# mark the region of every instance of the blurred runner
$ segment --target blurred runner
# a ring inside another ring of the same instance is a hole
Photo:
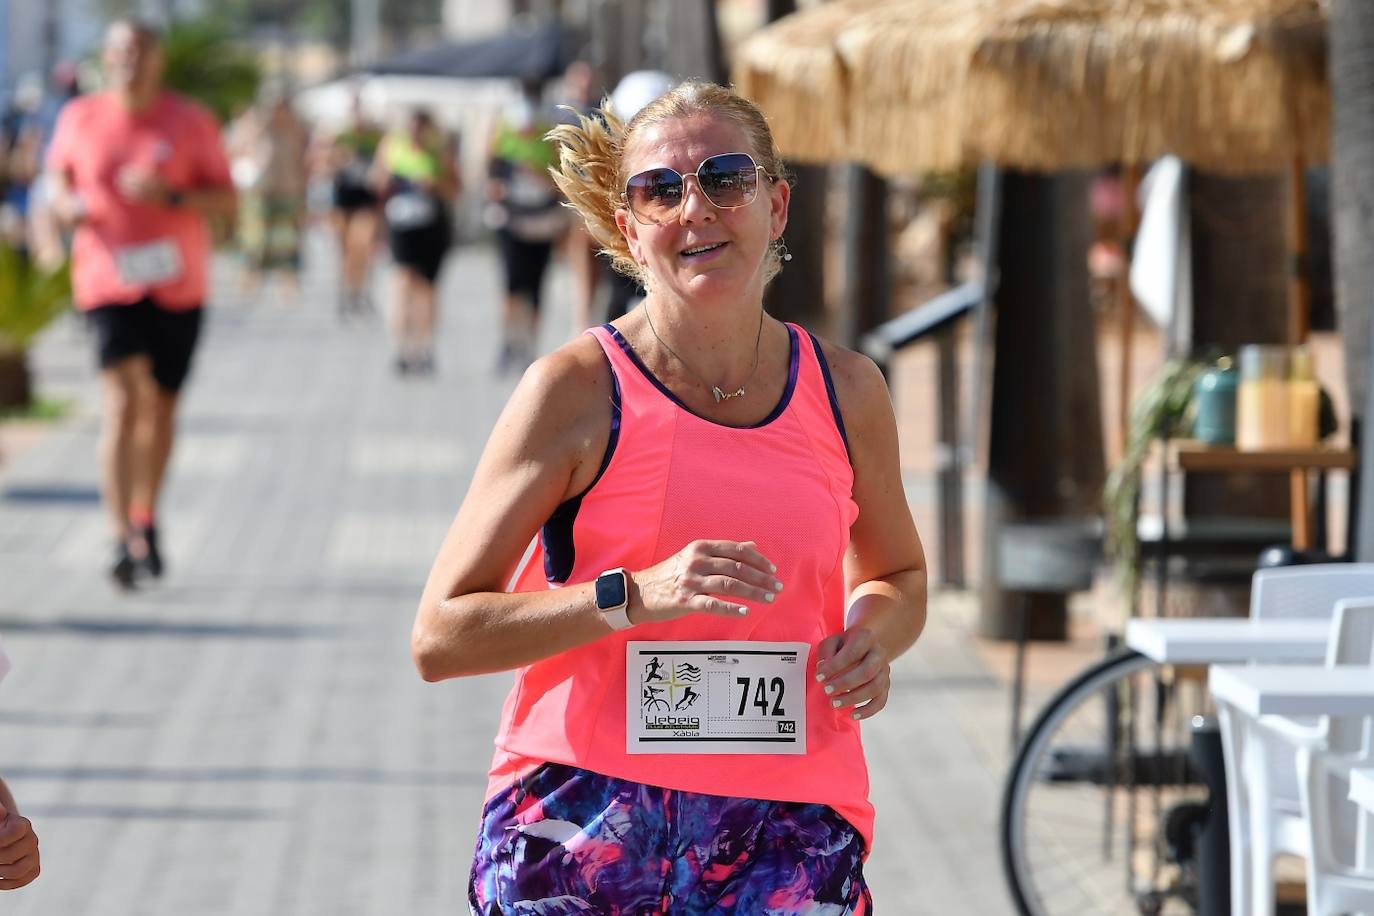
[[[439,129],[429,111],[417,110],[410,116],[406,129],[388,133],[381,142],[373,168],[377,186],[384,188],[384,214],[395,271],[393,283],[392,319],[396,351],[395,364],[401,374],[434,372],[434,335],[436,319],[435,285],[452,238],[450,207],[460,189],[454,140]]]
[[[43,84],[41,76],[31,73],[20,79],[10,105],[0,119],[0,239],[6,243],[23,249],[27,244],[27,222],[29,215],[30,189],[40,170],[40,150],[43,139],[40,109],[43,98]]]
[[[332,190],[333,222],[342,255],[343,283],[337,309],[341,318],[374,310],[369,291],[369,279],[378,239],[378,198],[369,184],[369,173],[383,136],[383,130],[365,117],[359,94],[352,98],[350,122],[334,137],[329,159],[333,170]]]
[[[28,200],[28,246],[35,263],[46,270],[57,269],[66,259],[66,245],[61,228],[54,216],[48,198],[47,175],[40,171],[30,186]],[[37,118],[41,131],[41,150],[37,160],[41,169],[61,111],[68,101],[80,94],[77,68],[72,62],[62,61],[52,68],[50,91],[39,108]]]
[[[571,220],[564,239],[563,252],[573,278],[574,290],[573,333],[579,333],[592,325],[596,308],[597,291],[602,285],[602,276],[606,269],[596,258],[596,245],[580,220]],[[594,70],[586,61],[578,60],[568,66],[562,80],[562,100],[558,112],[559,123],[575,124],[578,116],[591,114],[595,111]]]
[[[543,280],[556,241],[570,224],[561,205],[562,198],[548,172],[557,162],[557,149],[545,136],[554,124],[539,110],[539,86],[532,83],[524,85],[521,98],[506,111],[498,126],[489,151],[487,188],[488,206],[486,212],[488,225],[496,230],[505,274],[504,329],[497,371],[521,370],[534,359],[537,325]]]
[[[270,90],[231,127],[228,143],[232,174],[240,195],[239,239],[245,260],[244,293],[254,296],[266,275],[279,274],[293,299],[299,292],[300,251],[305,209],[308,132],[292,108],[289,98],[282,90]]]
[[[110,572],[118,585],[132,587],[138,566],[154,577],[163,574],[156,517],[163,476],[172,451],[176,400],[190,369],[206,299],[210,238],[207,215],[232,215],[236,200],[219,128],[211,114],[196,103],[162,88],[163,58],[159,36],[148,24],[121,19],[107,29],[102,55],[107,90],[70,101],[62,110],[47,157],[48,183],[54,215],[75,229],[72,251],[74,300],[94,328],[105,398],[100,453],[103,495],[115,532],[115,556]]]

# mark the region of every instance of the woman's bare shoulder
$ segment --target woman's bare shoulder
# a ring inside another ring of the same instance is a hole
[[[847,426],[865,426],[891,416],[890,398],[885,378],[876,363],[867,356],[818,337],[824,358],[827,362],[838,400]]]
[[[537,428],[541,438],[550,437],[563,438],[570,434],[582,439],[589,434],[588,426],[610,425],[609,401],[614,390],[609,364],[598,342],[589,335],[580,336],[537,360],[527,368],[509,402],[505,419],[511,422]]]

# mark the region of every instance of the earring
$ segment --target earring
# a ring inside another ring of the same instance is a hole
[[[785,240],[780,236],[773,241],[774,251],[783,262],[790,262],[793,258],[787,247]]]

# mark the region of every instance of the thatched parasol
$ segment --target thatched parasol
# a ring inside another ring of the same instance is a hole
[[[826,3],[800,14],[789,15],[751,36],[735,55],[732,80],[737,89],[760,105],[768,114],[772,131],[782,153],[789,158],[809,162],[822,162],[853,158],[846,146],[847,72],[833,41],[858,9],[880,5],[884,0],[853,0],[843,3]]]
[[[735,83],[778,122],[782,153],[806,161],[853,158],[889,175],[986,160],[1030,170],[1144,162],[1170,152],[1208,170],[1233,173],[1283,170],[1297,154],[1307,161],[1326,159],[1329,141],[1323,0],[838,0],[783,19],[746,40],[737,52]]]
[[[785,18],[742,43],[736,54],[735,83],[770,115],[783,155],[803,161],[857,160],[887,175],[944,169],[981,161],[1028,170],[1057,170],[1124,163],[1129,197],[1134,199],[1135,166],[1171,153],[1207,170],[1231,174],[1292,171],[1295,202],[1301,200],[1303,166],[1329,157],[1330,105],[1326,69],[1325,0],[837,0]],[[1125,437],[1133,305],[1123,284],[1120,314],[1122,342],[1120,439]],[[1296,276],[1290,335],[1294,343],[1306,339],[1309,308],[1305,280]],[[1307,249],[1302,207],[1294,204],[1292,238],[1299,259]]]

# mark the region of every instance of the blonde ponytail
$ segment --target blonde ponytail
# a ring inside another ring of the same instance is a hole
[[[553,180],[567,199],[568,205],[576,210],[584,220],[589,233],[617,271],[643,281],[642,268],[635,260],[615,220],[615,212],[621,205],[620,161],[626,132],[624,123],[610,112],[609,100],[604,100],[598,113],[577,116],[577,124],[559,125],[547,133],[547,139],[559,145],[559,164],[550,170]]]

